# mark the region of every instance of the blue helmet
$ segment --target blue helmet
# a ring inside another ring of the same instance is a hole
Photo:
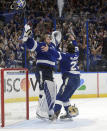
[[[72,43],[72,41],[68,43],[67,46],[67,52],[72,54],[75,53],[75,47]]]

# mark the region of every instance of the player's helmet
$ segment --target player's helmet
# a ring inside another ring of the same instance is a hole
[[[26,0],[14,0],[11,6],[9,7],[12,9],[18,10],[21,9],[25,8],[26,4]]]
[[[75,47],[72,43],[72,40],[69,44],[68,42],[67,48],[67,52],[72,54],[75,53]]]

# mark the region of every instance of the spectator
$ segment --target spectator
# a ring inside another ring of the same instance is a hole
[[[15,54],[13,53],[11,54],[10,55],[10,56],[8,60],[7,59],[6,67],[9,68],[16,68],[17,64],[17,62],[15,60]]]

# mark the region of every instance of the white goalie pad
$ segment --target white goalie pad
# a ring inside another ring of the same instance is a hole
[[[41,91],[40,93],[42,96],[42,98],[39,98],[37,109],[36,114],[44,118],[48,118],[48,107],[45,94],[44,95],[44,91]]]
[[[55,104],[56,96],[56,86],[55,82],[54,82],[47,80],[44,82],[44,90],[41,92],[40,93],[42,96],[42,98],[40,98],[38,103],[37,114],[42,117],[47,118],[48,118],[49,115],[53,114],[53,108]]]

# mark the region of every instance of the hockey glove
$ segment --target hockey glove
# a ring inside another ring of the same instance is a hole
[[[32,32],[31,28],[27,23],[24,27],[24,34],[22,38],[22,39],[24,42],[28,40],[27,39],[31,37],[32,36]]]

